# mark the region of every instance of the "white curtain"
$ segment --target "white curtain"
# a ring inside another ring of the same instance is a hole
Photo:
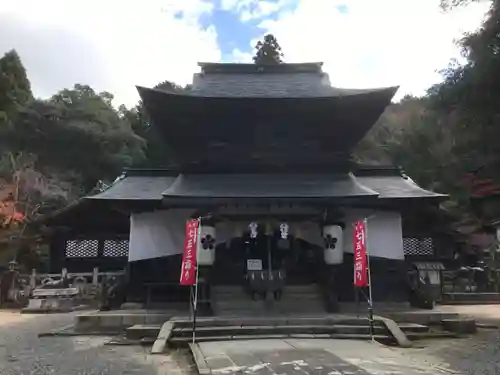
[[[129,261],[134,261],[154,258],[168,256],[182,253],[184,244],[185,228],[186,222],[194,211],[191,209],[172,209],[168,210],[142,213],[132,213],[130,219],[131,223],[130,228],[129,253]]]
[[[362,220],[368,217],[367,235],[368,251],[371,256],[389,259],[404,260],[403,242],[401,216],[398,212],[379,211],[371,210],[360,210],[352,209],[347,212],[346,217],[346,227],[344,233],[344,252],[349,253],[353,253],[353,230],[352,223],[357,220]]]

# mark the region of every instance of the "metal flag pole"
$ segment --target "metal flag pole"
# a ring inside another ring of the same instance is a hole
[[[368,236],[368,218],[364,218],[365,230],[365,243],[367,263],[368,283],[368,290],[369,294],[368,301],[369,323],[369,325],[371,340],[374,341],[374,332],[373,311],[372,290],[371,275],[371,271],[369,251]]]
[[[195,274],[194,296],[193,297],[193,318],[192,337],[192,341],[194,345],[196,338],[196,325],[197,307],[198,291],[199,271],[198,258],[198,254],[196,253],[196,262],[195,267],[196,267]],[[198,225],[196,239],[195,243],[196,245],[196,252],[198,251],[198,242],[200,237],[201,231],[201,218],[198,218]]]

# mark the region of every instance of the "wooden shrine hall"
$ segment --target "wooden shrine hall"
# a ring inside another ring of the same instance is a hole
[[[303,307],[316,311],[336,310],[339,302],[353,300],[352,222],[368,217],[369,249],[374,301],[408,301],[407,264],[409,259],[436,259],[442,245],[433,228],[433,214],[446,196],[422,189],[398,168],[359,165],[351,161],[350,153],[380,117],[396,92],[396,87],[360,90],[333,88],[320,63],[267,65],[202,63],[190,90],[183,93],[137,87],[151,121],[170,154],[170,168],[160,170],[128,170],[108,189],[96,195],[86,197],[77,204],[47,219],[46,225],[67,228],[59,233],[53,251],[61,261],[71,248],[72,260],[84,259],[90,241],[127,241],[128,300],[147,303],[187,301],[188,293],[178,285],[186,221],[191,218],[202,217],[198,258],[202,291],[207,310],[215,314],[244,309],[261,310],[263,301],[294,311]],[[104,253],[93,251],[93,258]]]

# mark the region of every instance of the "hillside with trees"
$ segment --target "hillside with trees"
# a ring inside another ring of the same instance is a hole
[[[443,71],[443,82],[431,87],[424,98],[405,98],[399,103],[391,105],[376,125],[360,144],[354,155],[356,159],[376,163],[389,163],[402,166],[412,177],[425,187],[451,194],[451,199],[460,204],[466,212],[471,192],[469,187],[464,181],[465,176],[471,173],[481,178],[493,181],[495,185],[500,183],[500,145],[498,141],[500,133],[500,109],[498,105],[500,98],[500,37],[500,0],[492,1],[490,10],[482,27],[475,32],[464,36],[459,42],[465,61],[462,65],[452,61]],[[465,6],[473,0],[443,0],[442,5],[445,10],[459,6]]]

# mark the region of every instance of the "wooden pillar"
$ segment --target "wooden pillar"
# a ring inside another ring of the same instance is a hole
[[[49,273],[57,273],[61,272],[61,270],[65,265],[66,237],[59,235],[55,235],[57,236],[52,237],[49,244],[50,258]]]

